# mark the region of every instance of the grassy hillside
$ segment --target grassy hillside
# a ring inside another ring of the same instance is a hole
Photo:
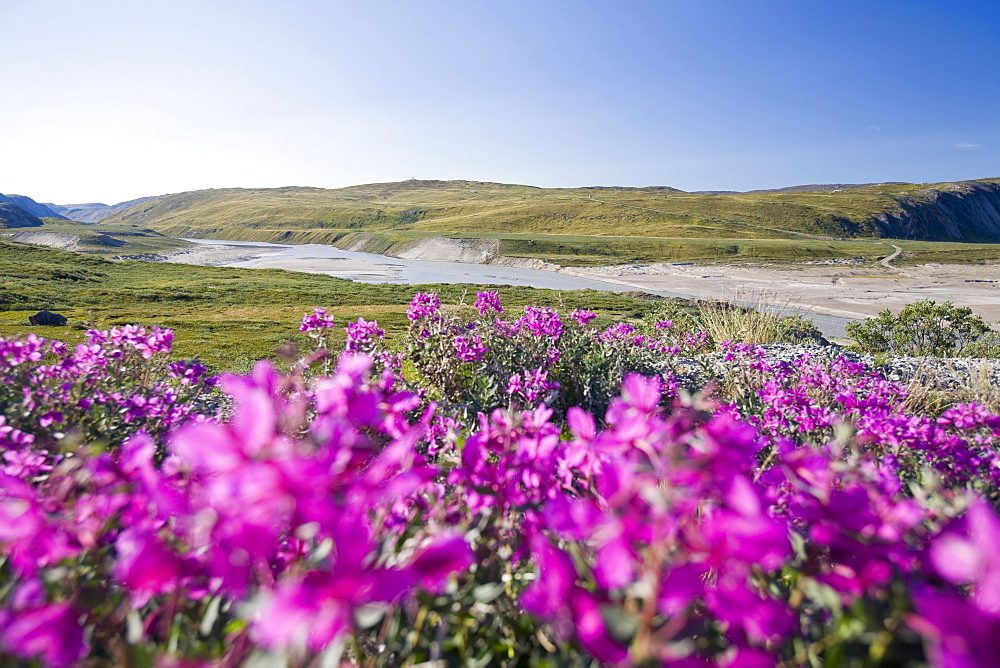
[[[106,224],[118,222],[148,226],[174,236],[189,232],[216,233],[239,229],[278,232],[299,230],[378,231],[386,230],[462,234],[509,233],[603,235],[613,230],[637,236],[678,237],[757,237],[824,235],[840,237],[864,235],[866,217],[893,207],[892,195],[902,191],[902,186],[872,187],[826,193],[774,193],[727,195],[699,195],[661,188],[542,189],[528,186],[461,181],[410,181],[397,183],[364,185],[332,190],[314,188],[228,189],[189,192],[157,198],[105,220]]]
[[[32,245],[0,241],[0,336],[33,333],[72,342],[82,341],[85,330],[92,327],[104,328],[128,323],[175,328],[177,354],[183,357],[199,356],[217,369],[246,370],[254,360],[271,356],[276,347],[288,340],[306,341],[297,332],[302,315],[317,306],[328,307],[340,325],[360,317],[377,320],[391,334],[406,329],[405,307],[416,291],[431,289],[441,294],[444,303],[457,303],[467,291],[474,300],[474,287],[458,285],[410,286],[364,284],[326,276],[274,270],[255,270],[130,261],[114,261]],[[649,302],[625,295],[584,290],[566,292],[500,286],[505,303],[512,305],[541,304],[595,309],[610,317],[641,315]],[[27,318],[42,308],[58,312],[70,319],[67,327],[32,327]],[[334,334],[343,335],[339,326]]]
[[[886,245],[871,243],[878,233],[874,215],[900,212],[898,198],[924,202],[936,191],[948,191],[955,184],[890,184],[817,192],[773,192],[720,195],[692,194],[668,188],[603,188],[547,189],[518,185],[462,181],[413,181],[328,190],[315,188],[227,189],[190,192],[156,198],[103,221],[107,224],[134,225],[177,237],[188,236],[223,239],[331,244],[376,252],[397,252],[427,236],[491,238],[501,240],[499,254],[539,258],[570,266],[620,262],[820,259],[843,257],[875,258],[886,254]]]

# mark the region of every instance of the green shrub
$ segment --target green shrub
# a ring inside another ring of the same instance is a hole
[[[959,356],[987,359],[995,359],[1000,358],[1000,332],[992,331],[986,332],[976,340],[965,346],[961,351]]]
[[[908,304],[899,314],[894,315],[887,309],[879,313],[877,317],[847,324],[847,334],[856,340],[855,350],[876,355],[885,354],[946,357],[963,355],[968,356],[975,351],[975,347],[991,330],[982,318],[973,314],[971,308],[954,306],[950,301],[939,305],[931,299]]]

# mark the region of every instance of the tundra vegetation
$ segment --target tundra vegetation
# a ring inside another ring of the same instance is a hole
[[[0,659],[12,664],[192,666],[281,665],[708,665],[991,665],[1000,635],[1000,519],[997,515],[1000,417],[976,402],[950,404],[931,413],[910,408],[906,388],[845,357],[803,354],[782,360],[754,342],[719,339],[703,327],[706,310],[659,303],[642,318],[611,316],[594,303],[515,305],[496,290],[462,294],[411,290],[397,336],[369,315],[351,319],[318,305],[298,321],[300,345],[285,370],[263,359],[248,373],[213,375],[199,362],[172,360],[173,331],[134,324],[86,329],[76,345],[34,335],[0,338]],[[63,299],[82,299],[116,275],[121,293],[146,304],[127,265],[89,260]],[[681,359],[716,350],[710,382],[686,373]],[[315,284],[328,289],[322,304],[359,294],[332,280]],[[771,329],[809,337],[802,324]]]
[[[950,301],[939,305],[930,299],[906,305],[897,315],[887,309],[879,313],[877,317],[847,324],[847,332],[856,342],[856,347],[864,352],[882,355],[907,355],[949,357],[965,356],[996,357],[997,342],[992,331],[984,320],[967,307],[956,307]]]

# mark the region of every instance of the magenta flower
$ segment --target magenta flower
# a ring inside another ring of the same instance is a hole
[[[460,336],[455,337],[454,342],[456,349],[456,355],[459,360],[467,362],[478,361],[482,360],[487,350],[486,346],[482,342],[482,337],[478,335],[474,335],[470,337]]]
[[[974,604],[956,594],[944,594],[921,586],[915,590],[914,603],[917,614],[908,618],[909,625],[922,634],[931,665],[940,668],[960,667],[967,668],[991,668],[996,665],[996,657],[1000,655],[1000,617],[985,613]]]
[[[558,389],[560,383],[548,381],[548,371],[541,366],[531,371],[526,370],[522,373],[515,373],[508,380],[507,394],[513,395],[518,394],[526,400],[527,404],[532,406],[544,397],[548,391]]]
[[[475,562],[475,556],[464,535],[455,531],[448,531],[432,539],[431,543],[419,553],[410,566],[418,585],[429,591],[439,593],[443,590],[447,580],[452,574],[464,572]]]
[[[40,491],[20,479],[0,474],[0,554],[8,554],[10,566],[15,573],[24,576],[33,576],[42,568],[56,563],[62,559],[75,555],[80,551],[80,547],[72,533],[73,526],[63,522],[59,515],[52,517],[44,507],[51,504]]]
[[[527,588],[521,598],[521,603],[527,611],[552,624],[557,633],[565,639],[575,636],[585,650],[600,661],[611,663],[623,661],[628,656],[628,650],[613,639],[608,632],[601,613],[599,600],[587,591],[576,584],[576,572],[571,559],[563,552],[551,546],[545,537],[537,536],[532,545],[532,551],[538,566],[538,574],[535,581]]]
[[[407,318],[411,321],[416,321],[433,315],[438,312],[441,306],[440,300],[436,294],[418,292],[414,296],[410,303],[407,313]]]
[[[552,307],[526,307],[524,315],[513,325],[520,330],[528,332],[535,337],[548,337],[554,340],[560,337],[563,330],[563,326],[558,314]]]
[[[570,318],[578,322],[581,326],[585,326],[592,320],[597,317],[597,314],[590,310],[584,309],[576,309],[570,314]]]
[[[83,659],[90,650],[79,621],[81,616],[69,602],[46,603],[42,586],[37,580],[30,580],[21,585],[14,595],[10,610],[0,609],[0,648],[25,660],[40,659],[44,665],[56,668],[73,666]]]
[[[477,292],[477,297],[474,306],[479,311],[480,315],[485,316],[491,314],[500,314],[504,312],[498,292],[494,291],[486,291],[484,292]]]
[[[300,332],[307,333],[320,332],[326,328],[334,327],[334,319],[332,315],[328,313],[326,309],[321,307],[316,307],[312,314],[308,314],[302,318],[299,330]]]
[[[612,341],[627,340],[636,331],[636,327],[630,323],[619,323],[609,327],[604,331],[597,335],[597,340],[607,343]]]
[[[945,579],[956,585],[971,585],[973,589],[972,599],[981,610],[1000,617],[1000,520],[983,499],[976,499],[961,522],[955,527],[937,536],[930,545],[930,557],[935,568]]]
[[[129,589],[140,595],[140,601],[144,602],[149,595],[169,592],[174,590],[183,571],[183,564],[179,558],[163,546],[155,536],[147,535],[134,528],[130,528],[120,533],[114,544],[119,555],[112,573]]]
[[[339,519],[337,530],[333,534],[335,560],[327,570],[313,570],[300,579],[288,579],[263,596],[253,624],[255,638],[267,647],[304,647],[314,651],[320,650],[354,628],[354,611],[361,606],[376,603],[392,603],[404,595],[418,582],[435,591],[451,573],[465,570],[472,562],[471,550],[460,535],[446,534],[435,540],[416,557],[409,567],[391,568],[372,564],[375,544],[370,530],[363,521],[363,512],[360,508],[354,513],[346,513]]]
[[[345,327],[346,337],[345,350],[353,352],[357,352],[372,353],[375,347],[377,341],[385,338],[385,332],[378,325],[377,321],[367,321],[359,317],[356,323],[350,323]]]
[[[4,416],[0,415],[0,446],[5,448],[19,449],[31,445],[34,441],[34,436],[17,429],[7,424]]]

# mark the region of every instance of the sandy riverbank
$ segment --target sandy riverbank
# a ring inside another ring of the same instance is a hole
[[[830,263],[787,265],[658,264],[559,269],[563,274],[605,281],[648,291],[665,291],[709,299],[726,299],[780,304],[819,314],[850,318],[870,317],[887,308],[896,312],[910,302],[926,299],[966,306],[990,322],[1000,321],[1000,266],[930,264],[902,269]],[[399,275],[388,259],[386,264],[338,258],[278,258],[274,247],[212,245],[183,250],[171,256],[167,261],[216,266],[252,260],[248,266],[255,268],[275,268],[362,279],[369,278],[393,279]]]
[[[200,245],[173,253],[166,257],[166,262],[190,264],[205,266],[224,266],[239,262],[246,268],[261,269],[281,269],[306,273],[314,273],[363,280],[370,277],[385,280],[398,279],[399,271],[390,264],[380,264],[343,258],[275,258],[282,251],[271,246],[233,245]]]
[[[901,269],[839,264],[760,265],[733,265],[695,264],[688,265],[652,264],[593,268],[563,268],[562,272],[584,277],[625,284],[644,290],[667,290],[689,294],[701,298],[719,298],[783,304],[822,314],[850,318],[860,318],[872,316],[887,308],[895,312],[912,302],[927,299],[970,307],[975,313],[992,322],[1000,320],[1000,266],[931,264]]]
[[[245,261],[275,254],[281,252],[272,247],[244,245],[195,245],[169,253],[165,258],[165,262],[189,264],[203,266],[224,266],[232,263]]]

